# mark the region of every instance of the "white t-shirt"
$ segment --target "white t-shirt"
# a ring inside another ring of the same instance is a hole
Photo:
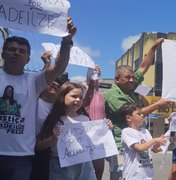
[[[82,122],[89,121],[89,118],[87,116],[83,115],[79,115],[75,117],[65,116],[61,116],[60,119],[62,121],[58,121],[57,125],[61,125],[65,124],[64,125],[72,123],[77,123]],[[52,156],[57,157],[58,155],[57,147],[57,143],[51,146],[51,152]]]
[[[50,177],[54,179],[67,180],[75,179],[82,180],[96,180],[95,172],[92,161],[80,163],[65,167],[61,168],[58,160],[56,162],[56,158],[51,158],[50,163],[50,167],[53,167],[51,168],[50,169]],[[83,115],[80,115],[76,117],[64,116],[63,116],[59,119],[62,121],[58,121],[58,125],[62,124],[66,125],[66,124],[83,122],[85,121],[89,121],[89,119],[88,117]],[[56,144],[55,145],[51,147],[52,155],[53,157],[57,157],[58,158],[58,156]]]
[[[29,155],[34,155],[35,137],[35,129],[36,113],[36,109],[38,98],[40,94],[47,85],[45,78],[44,71],[39,73],[25,73],[21,75],[11,75],[4,72],[3,69],[0,69],[0,97],[2,97],[6,86],[11,85],[14,89],[14,94],[13,98],[17,104],[14,108],[8,105],[1,99],[0,104],[0,155],[24,156]]]
[[[123,178],[125,178],[125,180],[149,180],[153,179],[153,166],[151,154],[151,148],[148,150],[144,152],[140,152],[140,153],[136,151],[132,148],[132,145],[136,143],[140,143],[141,144],[148,141],[152,139],[152,138],[148,130],[143,128],[139,129],[141,130],[136,130],[132,128],[129,127],[122,130],[122,144],[124,148],[124,161],[125,161],[124,165],[123,174]]]
[[[40,98],[38,99],[37,110],[37,114],[36,129],[36,135],[38,135],[38,133],[39,133],[41,129],[43,124],[51,110],[52,109],[53,103],[50,103],[45,101]]]

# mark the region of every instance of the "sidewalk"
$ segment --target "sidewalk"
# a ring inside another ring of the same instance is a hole
[[[155,177],[154,180],[167,180],[168,178],[168,176],[171,170],[172,152],[173,151],[168,151],[167,153],[165,162],[161,170],[160,167],[163,161],[163,154],[162,152],[158,153],[154,154],[156,153],[151,154],[153,155],[154,172]],[[105,168],[102,180],[109,180],[109,165],[107,161],[105,163]]]

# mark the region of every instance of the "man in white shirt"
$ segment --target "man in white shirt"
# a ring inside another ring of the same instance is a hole
[[[0,80],[1,84],[0,89],[0,97],[2,97],[5,87],[8,85],[12,86],[14,90],[13,95],[14,100],[20,105],[20,118],[12,114],[8,115],[8,113],[4,114],[0,108],[0,143],[0,179],[17,180],[29,180],[30,175],[32,166],[32,158],[34,154],[35,139],[36,107],[39,95],[48,84],[51,84],[58,75],[64,72],[69,60],[70,50],[73,44],[72,38],[75,34],[77,30],[72,21],[71,18],[68,18],[68,35],[62,39],[60,52],[57,57],[57,60],[54,67],[49,67],[44,71],[36,73],[28,73],[24,72],[24,66],[29,62],[30,58],[30,50],[31,50],[29,42],[24,38],[15,36],[7,38],[3,46],[2,51],[2,57],[4,61],[4,65],[2,69],[0,69]],[[0,103],[0,107],[2,106]]]

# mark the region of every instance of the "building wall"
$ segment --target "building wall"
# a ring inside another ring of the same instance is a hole
[[[155,79],[154,75],[155,67],[155,63],[153,64],[152,62],[152,64],[149,69],[144,76],[144,80],[143,84],[153,87],[154,87],[155,81],[154,83]],[[144,37],[143,52],[143,57],[147,54],[151,46],[157,38],[158,37],[154,34],[149,34],[151,35],[145,34],[144,33]],[[156,61],[156,54],[153,61],[153,62],[157,62]]]
[[[139,67],[140,62],[141,64],[142,59],[148,51],[151,46],[155,40],[156,38],[157,40],[157,35],[155,34],[147,35],[149,34],[143,33],[140,39],[134,44],[132,46],[126,53],[123,54],[121,58],[117,60],[116,64],[116,68],[121,65],[128,65],[134,68],[132,69],[135,70]],[[153,76],[155,68],[155,65],[152,65],[149,69],[147,73],[145,74],[144,79],[145,79],[143,83],[143,84],[151,86],[154,86],[154,76]]]
[[[132,55],[133,49],[132,48],[128,50],[128,58],[129,56],[128,61],[128,65],[132,67],[133,67],[133,63],[132,58],[133,60],[133,53]]]
[[[133,70],[137,69],[139,66],[142,59],[147,53],[151,46],[157,38],[162,37],[174,40],[176,40],[176,33],[171,32],[167,34],[158,32],[159,33],[148,33],[150,34],[144,33],[143,32],[140,38],[137,42],[133,44],[131,48],[120,57],[116,62],[116,67],[117,69],[119,65],[128,65],[134,68],[133,69]],[[157,95],[159,95],[161,94],[162,74],[162,64],[161,53],[161,49],[158,49],[155,54],[155,56],[152,64],[146,74],[145,73],[143,84],[153,87],[154,87],[154,90],[157,89]],[[155,96],[155,91],[154,94]],[[159,90],[159,94],[158,92]]]
[[[125,55],[122,55],[123,58],[119,58],[116,63],[116,67],[117,69],[119,65],[128,65],[134,68],[132,69],[135,70],[139,67],[140,63],[156,39],[162,37],[169,39],[176,40],[176,33],[172,32],[166,33],[156,32],[158,33],[143,33],[138,41],[132,45],[132,46],[125,54]],[[153,61],[153,63],[145,74],[143,84],[153,87],[153,91],[149,94],[155,96],[161,96],[162,90],[162,56],[161,47],[157,49]],[[168,115],[170,113],[166,112],[162,114],[159,113],[159,114],[157,119],[149,119],[151,120],[151,124],[150,129],[154,137],[158,136],[166,132],[165,125],[165,119]],[[169,109],[174,109],[176,108],[176,104],[175,103],[174,108],[170,107]],[[128,61],[123,59],[126,58],[124,57],[128,57]],[[127,53],[129,55],[127,56],[126,56]]]
[[[169,32],[167,35],[168,40],[169,39],[176,40],[176,33],[172,32]]]
[[[131,52],[133,53],[132,58],[132,62],[133,66],[132,66],[134,70],[136,69],[140,61],[140,40],[139,40],[134,44],[133,45],[133,50]]]

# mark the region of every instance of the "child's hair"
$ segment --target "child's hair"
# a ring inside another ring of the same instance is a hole
[[[132,115],[132,113],[138,109],[142,109],[142,106],[140,104],[133,102],[128,102],[124,104],[123,104],[119,110],[119,115],[124,119],[126,119],[127,114],[128,115]]]
[[[51,111],[47,117],[43,125],[40,134],[39,132],[38,138],[42,139],[48,137],[52,135],[52,131],[54,127],[60,119],[60,117],[66,113],[65,110],[65,105],[64,100],[65,102],[65,97],[68,93],[74,89],[78,89],[77,88],[82,90],[80,86],[80,85],[77,84],[72,82],[65,82],[61,87],[60,93],[58,98],[56,102],[54,104],[51,110]],[[79,110],[78,109],[78,113],[81,113],[86,115],[88,115],[84,113],[84,107],[81,106]]]

